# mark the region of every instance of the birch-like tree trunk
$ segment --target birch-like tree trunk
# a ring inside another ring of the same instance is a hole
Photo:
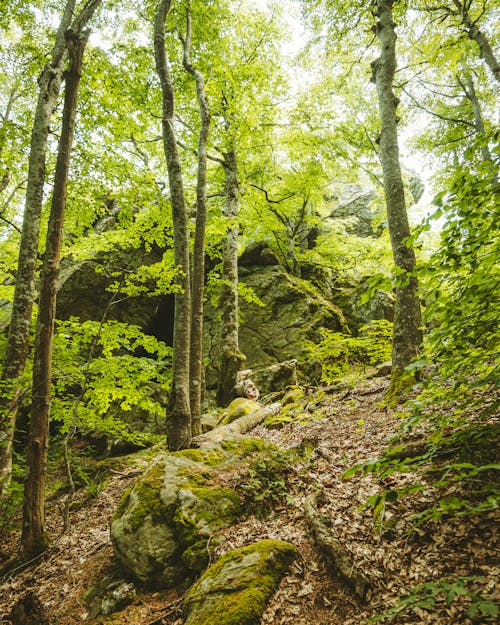
[[[32,405],[27,444],[27,463],[28,473],[25,484],[23,508],[23,529],[22,534],[23,556],[27,560],[44,550],[47,545],[45,530],[45,477],[47,460],[51,383],[53,334],[56,303],[56,287],[59,272],[70,157],[73,138],[82,61],[88,35],[81,36],[70,30],[65,33],[70,59],[70,63],[66,78],[66,82],[62,126],[58,149],[53,192],[42,272],[38,315],[37,319],[34,356]]]
[[[396,37],[392,11],[393,0],[375,0],[375,6],[377,19],[376,30],[380,43],[381,53],[379,58],[372,63],[373,80],[376,84],[381,125],[380,140],[380,151],[389,230],[394,262],[399,271],[396,298],[393,334],[391,393],[396,394],[401,383],[404,369],[418,355],[422,340],[421,317],[417,279],[414,273],[416,261],[414,251],[409,242],[411,233],[408,221],[399,157],[396,108],[398,101],[393,91],[393,81],[396,68]]]
[[[223,281],[219,303],[219,307],[221,311],[221,325],[220,358],[216,399],[219,406],[225,406],[235,397],[234,386],[236,382],[236,375],[239,370],[243,369],[246,359],[239,349],[239,324],[238,317],[239,313],[238,296],[238,244],[239,230],[237,221],[239,212],[240,196],[236,150],[232,147],[225,155],[223,163],[225,175],[225,194],[226,198],[224,215],[229,222],[229,227],[223,245]]]
[[[36,268],[38,253],[40,223],[45,179],[47,142],[50,121],[59,96],[68,54],[65,38],[65,33],[70,26],[77,33],[87,25],[101,0],[88,0],[77,17],[73,19],[75,11],[75,0],[67,0],[57,33],[49,62],[45,65],[39,80],[39,90],[31,137],[26,196],[14,297],[5,356],[2,369],[0,393],[0,499],[5,494],[11,479],[12,465],[12,446],[16,416],[21,392],[20,379],[24,371],[28,354],[35,290]]]
[[[162,131],[164,150],[167,165],[173,218],[174,258],[178,273],[177,280],[179,290],[175,295],[172,374],[172,384],[167,413],[167,441],[171,451],[188,447],[192,437],[191,425],[189,376],[191,311],[189,247],[188,223],[181,166],[178,151],[174,123],[175,100],[173,86],[167,60],[165,44],[165,22],[171,7],[171,0],[160,0],[157,6],[154,23],[154,47],[156,70],[159,77],[162,93]]]
[[[193,262],[191,270],[191,329],[190,352],[190,403],[192,435],[196,436],[201,434],[201,408],[203,384],[203,311],[204,284],[205,272],[205,236],[207,216],[206,188],[207,184],[207,146],[210,124],[210,113],[205,90],[204,75],[192,64],[190,56],[192,31],[191,20],[191,5],[188,1],[186,20],[186,37],[183,41],[184,54],[182,59],[185,70],[192,75],[195,80],[200,119],[200,128],[198,142],[198,160],[196,198],[196,218],[193,255]]]

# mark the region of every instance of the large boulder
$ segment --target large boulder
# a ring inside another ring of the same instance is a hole
[[[215,564],[208,568],[202,576],[189,591],[183,605],[184,625],[258,625],[268,602],[293,561],[299,555],[296,547],[286,542],[268,539],[230,552],[220,558]]]
[[[214,533],[233,522],[241,513],[240,497],[234,490],[217,484],[217,475],[221,470],[228,471],[231,467],[235,468],[255,452],[266,448],[266,443],[245,438],[240,441],[229,441],[216,446],[160,454],[142,476],[124,495],[111,520],[111,537],[116,557],[123,570],[148,588],[166,588],[175,586],[198,575],[208,564],[208,543]]]

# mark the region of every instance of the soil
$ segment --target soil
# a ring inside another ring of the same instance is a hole
[[[379,457],[401,429],[401,409],[388,409],[383,400],[387,379],[371,379],[355,389],[310,391],[297,418],[279,429],[255,428],[250,435],[266,438],[285,449],[302,445],[311,449],[310,457],[288,475],[288,496],[275,502],[267,517],[252,515],[223,532],[217,547],[211,549],[212,560],[230,550],[264,538],[288,540],[297,546],[301,554],[281,583],[262,618],[262,625],[360,625],[397,604],[400,596],[408,596],[417,585],[425,584],[427,602],[409,598],[410,605],[380,622],[400,624],[474,625],[495,622],[494,616],[482,613],[476,616],[469,609],[474,592],[490,603],[498,597],[498,542],[494,530],[498,516],[493,512],[465,516],[446,514],[416,523],[414,515],[439,503],[444,493],[429,477],[401,472],[378,478],[372,474],[345,479],[344,472],[353,465]],[[109,535],[109,521],[125,489],[136,479],[141,466],[136,464],[113,471],[102,490],[90,499],[86,490],[78,491],[79,506],[71,513],[67,530],[63,530],[62,512],[63,497],[56,497],[48,501],[47,518],[51,549],[26,567],[11,571],[0,579],[0,623],[9,623],[12,606],[29,591],[37,595],[52,625],[100,624],[153,625],[181,625],[181,591],[148,592],[138,589],[135,600],[127,608],[110,616],[91,617],[84,594],[105,577],[118,574]],[[315,544],[304,511],[305,497],[319,491],[318,516],[351,559],[353,567],[369,579],[369,591],[362,601],[344,580],[338,576],[334,563]],[[375,508],[363,507],[368,498],[387,490],[420,484],[424,486],[405,497],[380,503]],[[13,531],[0,538],[0,552],[6,559],[16,553],[20,534]],[[438,579],[467,578],[451,598],[435,590]],[[459,496],[459,486],[447,485],[446,497]]]

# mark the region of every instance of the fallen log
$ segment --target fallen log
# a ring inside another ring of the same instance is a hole
[[[342,546],[339,540],[333,537],[327,523],[319,513],[316,506],[322,493],[320,490],[306,497],[305,502],[305,516],[309,524],[310,531],[321,552],[332,562],[336,571],[342,579],[350,585],[356,594],[362,601],[366,601],[366,597],[370,584],[368,578],[356,568],[352,558]]]
[[[220,426],[206,433],[194,437],[191,442],[191,446],[198,448],[206,444],[210,444],[219,443],[235,435],[240,435],[244,434],[252,429],[269,417],[278,414],[282,408],[281,404],[277,402],[261,408],[249,414],[245,415],[226,425]]]

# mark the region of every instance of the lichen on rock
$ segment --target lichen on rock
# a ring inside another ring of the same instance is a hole
[[[267,539],[230,552],[220,558],[215,564],[208,568],[202,576],[189,591],[183,605],[184,625],[258,625],[267,604],[298,553],[297,549],[291,543],[275,540]]]

